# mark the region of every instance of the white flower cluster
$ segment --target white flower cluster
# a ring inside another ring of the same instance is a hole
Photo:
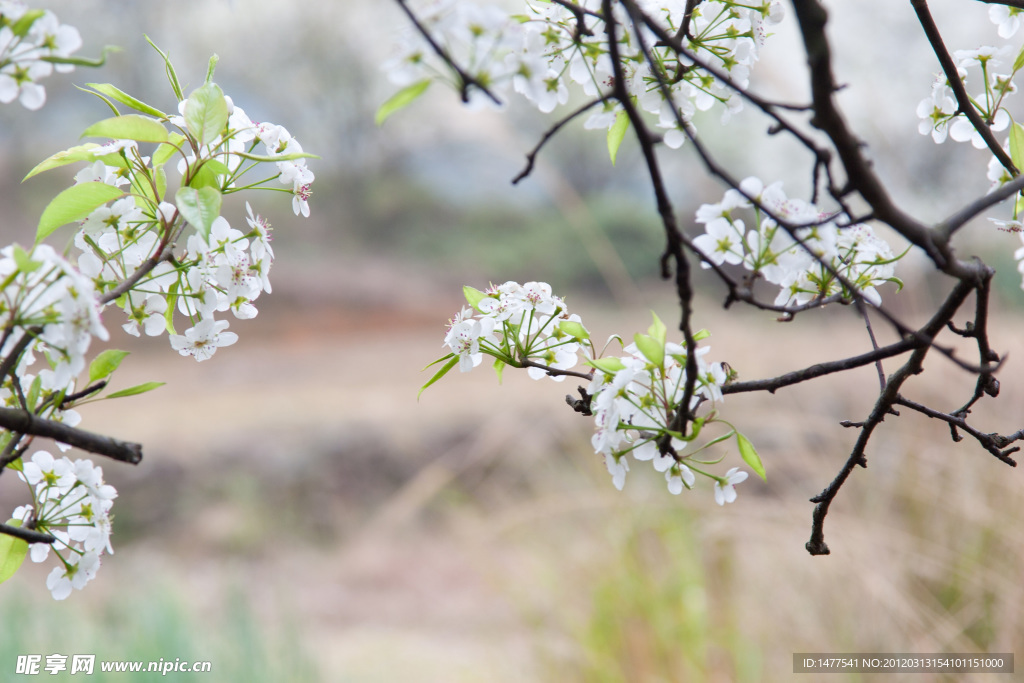
[[[1003,60],[1009,53],[1009,47],[997,48],[987,46],[971,50],[959,50],[954,53],[960,79],[966,86],[970,69],[977,67],[981,70],[985,91],[972,98],[979,114],[994,133],[1005,130],[1011,122],[1010,116],[1004,107],[1005,98],[1017,90],[1012,80],[1016,72],[1000,73],[994,70],[1003,64]],[[964,114],[958,114],[958,108],[947,80],[944,76],[939,76],[933,83],[931,95],[920,102],[917,108],[917,114],[922,120],[919,124],[919,132],[923,135],[930,135],[938,145],[949,137],[958,142],[970,141],[975,148],[982,149],[987,146],[984,140]]]
[[[49,10],[29,10],[24,3],[16,0],[0,0],[0,103],[9,103],[17,99],[29,110],[37,110],[45,104],[46,97],[45,88],[37,82],[48,76],[55,70],[59,72],[71,72],[74,65],[63,63],[54,64],[44,59],[48,57],[65,58],[82,46],[82,40],[77,28],[60,24],[56,16]]]
[[[55,600],[64,600],[75,589],[81,589],[96,575],[103,552],[114,553],[110,542],[111,526],[109,511],[118,492],[113,487],[104,483],[102,468],[95,466],[89,459],[72,461],[65,457],[56,460],[49,452],[37,451],[23,466],[18,476],[33,489],[33,504],[17,507],[12,516],[20,522],[22,526],[53,535],[56,539],[52,549],[60,563],[48,576],[46,584]],[[44,562],[50,555],[51,543],[35,543],[30,545],[30,556],[33,562]]]
[[[876,287],[886,282],[900,283],[894,276],[896,257],[886,242],[875,235],[871,227],[862,224],[840,227],[824,212],[807,202],[785,196],[781,181],[766,186],[757,178],[751,177],[740,182],[741,191],[729,189],[720,203],[703,205],[697,210],[696,221],[705,225],[705,232],[692,241],[714,264],[740,264],[781,288],[774,302],[777,306],[800,305],[837,294],[852,296],[835,273],[844,277],[869,302],[877,306],[882,301]],[[765,214],[761,207],[788,223],[800,226],[794,232],[800,243],[773,219]],[[752,209],[754,216],[753,226],[749,228],[737,212]],[[756,207],[746,196],[756,199]]]
[[[568,313],[564,301],[553,294],[549,284],[538,282],[507,282],[481,292],[469,287],[463,289],[470,307],[464,308],[450,321],[444,344],[451,352],[436,362],[448,362],[424,387],[431,385],[457,364],[464,373],[480,365],[485,355],[495,358],[495,368],[524,367],[535,380],[547,376],[559,382],[569,375],[590,379],[588,392],[596,429],[592,442],[596,453],[603,455],[614,485],[622,490],[628,468],[626,456],[631,453],[637,461],[652,461],[657,472],[664,472],[670,492],[677,494],[694,484],[696,472],[714,479],[716,500],[721,504],[735,500],[734,486],[748,475],[734,468],[721,478],[697,469],[696,452],[681,457],[677,453],[698,436],[704,425],[715,420],[714,413],[695,420],[690,436],[680,434],[673,420],[685,394],[687,353],[683,346],[666,341],[667,330],[657,317],[647,335],[637,335],[622,357],[596,357],[590,338],[578,315]],[[729,378],[729,372],[723,363],[708,363],[704,358],[710,347],[695,350],[696,375],[689,410],[694,411],[706,401],[713,405],[722,401],[721,387]],[[593,369],[589,374],[571,372],[583,353],[584,362]],[[677,456],[660,452],[658,441],[668,439]],[[701,340],[708,334],[702,330],[694,339]]]
[[[571,84],[592,98],[609,92],[614,72],[600,21],[588,14],[591,36],[581,33],[574,12],[557,3],[526,0],[523,14],[508,15],[493,5],[481,5],[462,0],[429,0],[415,12],[423,25],[456,63],[496,94],[502,94],[510,85],[545,113],[568,101]],[[644,110],[659,118],[657,126],[666,129],[663,141],[673,149],[685,141],[677,116],[689,125],[696,110],[706,111],[716,104],[724,104],[723,121],[742,107],[742,100],[714,77],[668,47],[645,25],[638,36],[621,5],[615,4],[615,18],[619,25],[619,50],[627,88]],[[744,88],[770,26],[783,18],[779,0],[745,3],[728,0],[709,0],[696,6],[683,47],[728,74],[735,84]],[[444,74],[446,69],[421,35],[409,29],[398,55],[387,64],[392,81],[403,86]],[[639,3],[641,9],[672,35],[679,31],[686,5],[685,0],[645,0]],[[622,106],[610,103],[588,118],[586,128],[612,128]],[[601,0],[578,0],[577,6],[595,16],[601,12]],[[657,74],[642,53],[640,38],[655,59]],[[659,80],[668,87],[671,102],[664,97]],[[478,92],[469,92],[476,102],[486,99]]]
[[[224,96],[229,115],[226,128],[218,139],[201,147],[198,154],[192,153],[178,161],[178,172],[184,177],[198,159],[220,161],[227,171],[216,176],[223,181],[228,172],[237,173],[245,158],[242,154],[251,154],[261,150],[266,157],[273,158],[278,171],[277,179],[280,183],[291,187],[293,212],[308,218],[310,214],[308,200],[311,195],[311,185],[316,177],[306,164],[305,158],[289,158],[303,153],[302,146],[285,127],[268,122],[253,122],[242,108],[234,105],[232,98]],[[169,116],[168,122],[183,131],[187,129],[185,118],[187,99],[179,103],[179,116]],[[229,187],[234,183],[226,182]]]
[[[670,492],[677,495],[695,483],[695,472],[686,463],[689,459],[678,454],[699,434],[703,420],[696,421],[694,435],[684,438],[673,423],[685,395],[687,352],[680,344],[659,341],[656,334],[638,336],[637,342],[624,348],[627,356],[604,358],[594,364],[597,370],[587,392],[591,394],[596,431],[591,440],[595,451],[605,456],[606,465],[617,489],[622,489],[629,469],[626,455],[630,454],[638,461],[651,461],[656,471],[663,472]],[[705,400],[713,404],[723,401],[721,387],[730,376],[723,363],[708,363],[703,357],[711,350],[706,346],[695,350],[697,373],[689,407],[692,412]],[[660,451],[658,442],[667,437],[676,455]],[[735,484],[747,477],[746,473],[729,472]]]
[[[116,302],[130,318],[123,326],[128,334],[157,336],[172,328],[175,308],[193,324],[182,334],[170,334],[171,347],[200,361],[210,358],[218,348],[238,341],[227,320],[216,320],[216,314],[229,311],[238,319],[254,318],[258,312],[253,302],[264,292],[271,292],[269,273],[274,257],[269,223],[247,204],[247,231],[235,230],[222,215],[213,219],[207,234],[198,229],[187,238],[185,253],[175,255],[174,262],[162,261]],[[83,273],[94,279],[102,294],[130,277],[142,264],[159,256],[185,228],[185,220],[176,205],[142,193],[132,193],[95,209],[82,223],[74,243],[81,251],[77,261]],[[291,187],[295,215],[309,216],[308,200],[314,175],[306,165],[300,145],[284,127],[269,123],[254,123],[225,96],[229,112],[228,124],[218,140],[181,159],[177,166],[183,186],[199,169],[210,166],[219,170],[213,181],[227,194],[239,176],[246,172],[241,163],[258,151],[277,166],[277,180]],[[152,158],[141,154],[137,142],[118,140],[91,150],[90,158],[96,160],[76,175],[76,184],[98,182],[117,187],[137,188],[157,175]],[[187,131],[183,116],[171,116],[168,122]],[[184,116],[186,101],[179,106]]]
[[[481,292],[467,288],[467,299],[474,308],[464,308],[450,321],[445,343],[458,360],[461,372],[468,372],[481,363],[485,352],[510,365],[532,362],[555,370],[568,370],[577,365],[582,326],[578,315],[568,313],[564,301],[553,294],[549,283],[529,282],[522,285],[510,281]],[[555,381],[563,381],[566,375],[548,375],[547,369],[528,366],[528,373],[534,380],[549,376]]]
[[[0,357],[7,358],[21,345],[27,344],[15,371],[22,384],[30,385],[38,378],[42,392],[72,392],[77,377],[85,367],[86,355],[93,337],[107,341],[108,334],[102,323],[92,280],[84,276],[48,245],[41,244],[28,253],[16,246],[9,246],[0,251],[0,276],[4,284],[0,306],[0,326],[9,331],[0,347]],[[13,406],[17,400],[9,385],[9,376],[0,390],[0,399]],[[36,362],[36,350],[44,355],[44,367],[34,379],[28,372]],[[77,421],[77,414],[67,410],[63,419]],[[62,413],[57,406],[50,406],[55,411],[51,419],[61,419]],[[32,328],[42,328],[40,333],[33,332]]]

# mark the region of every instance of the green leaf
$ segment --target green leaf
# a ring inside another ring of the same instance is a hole
[[[219,191],[223,184],[223,180],[224,176],[230,175],[230,169],[222,162],[216,159],[206,159],[198,168],[194,170],[192,177],[189,179],[188,186],[197,189],[205,187],[213,188]]]
[[[634,341],[637,347],[646,358],[656,367],[661,368],[664,366],[665,352],[665,345],[652,336],[636,333],[634,336]]]
[[[692,335],[695,343],[703,340],[710,337],[711,335],[710,331],[705,328],[698,331]]]
[[[65,224],[84,219],[95,209],[113,200],[124,196],[124,192],[115,187],[98,182],[88,182],[74,185],[59,193],[44,210],[37,228],[36,243],[41,241]]]
[[[226,100],[220,88],[215,83],[207,83],[194,91],[190,94],[185,107],[185,120],[188,131],[202,145],[213,143],[221,136],[227,124],[229,114]]]
[[[34,23],[45,14],[45,10],[42,9],[26,10],[17,21],[10,27],[13,34],[18,37],[25,37],[28,33]]]
[[[1021,50],[1018,54],[1014,62],[1013,67],[1013,73],[1015,73],[1024,67],[1024,46],[1022,46]]]
[[[738,432],[736,434],[738,447],[742,458],[763,480],[766,480],[766,473],[763,464],[751,442],[743,435]]]
[[[42,383],[41,378],[37,375],[30,386],[30,389],[26,398],[26,404],[30,411],[34,411],[37,407],[42,390]]]
[[[54,154],[39,164],[34,168],[23,178],[22,182],[30,178],[43,172],[69,164],[85,160],[94,161],[92,150],[100,146],[95,143],[89,142]]]
[[[75,87],[83,92],[87,93],[96,97],[105,103],[111,110],[114,116],[120,116],[120,112],[114,102],[102,94],[93,90],[91,90],[75,85]]]
[[[276,162],[294,160],[303,158],[320,159],[319,155],[304,152],[275,155],[258,155],[245,152],[235,151],[230,154],[245,159],[260,162]]]
[[[100,67],[105,65],[108,54],[120,52],[122,48],[118,46],[108,45],[102,49],[100,58],[89,58],[77,56],[67,56],[47,55],[39,57],[39,60],[55,64],[68,64],[76,66],[93,67]]]
[[[475,309],[480,310],[479,303],[484,299],[489,297],[481,291],[469,286],[464,286],[463,289],[464,296],[468,304]]]
[[[159,382],[151,381],[109,394],[105,398],[117,398],[136,395],[151,391],[165,384],[164,382]]]
[[[161,166],[171,159],[175,153],[179,152],[186,140],[185,136],[175,132],[171,132],[168,137],[168,141],[158,146],[152,157],[152,162],[153,166]]]
[[[163,52],[146,34],[144,36],[147,42],[158,52],[165,63],[165,72],[174,93],[179,102],[184,99],[183,92],[175,71],[167,53]]]
[[[607,136],[607,144],[610,157],[613,166],[615,165],[619,148],[623,141],[630,124],[628,115],[624,110],[619,112],[612,126],[609,130]]]
[[[596,368],[607,374],[612,374],[612,375],[626,367],[619,358],[613,357],[608,357],[606,358],[601,358],[584,361],[586,364]]]
[[[1009,137],[1010,145],[1010,156],[1015,166],[1019,169],[1024,169],[1024,125],[1015,122],[1011,128]]]
[[[42,261],[33,261],[28,253],[19,245],[15,244],[13,247],[13,257],[18,270],[23,273],[29,273],[34,271],[42,265]]]
[[[113,100],[145,114],[161,119],[166,119],[168,115],[156,108],[122,91],[111,84],[91,83],[86,83],[87,86]]]
[[[12,577],[22,564],[28,552],[29,545],[25,540],[6,534],[0,534],[0,584]],[[6,523],[10,526],[19,527],[23,524],[21,520],[11,519]]]
[[[496,358],[494,362],[493,367],[496,373],[499,385],[502,383],[503,375],[503,371],[507,364],[500,358]]]
[[[208,65],[208,69],[205,81],[205,85],[209,85],[212,84],[214,74],[216,66],[219,61],[219,57],[217,54],[213,54],[210,59]]]
[[[586,340],[590,338],[589,332],[586,329],[580,322],[566,320],[559,323],[558,327],[562,332],[579,340]]]
[[[175,202],[179,212],[186,221],[195,227],[204,238],[208,238],[213,222],[220,214],[222,198],[221,193],[214,188],[208,187],[199,188],[183,187],[178,190],[175,197]]]
[[[376,113],[375,119],[376,125],[381,126],[386,119],[398,111],[406,107],[422,95],[433,82],[429,79],[425,79],[412,84],[404,88],[393,95],[381,105]]]
[[[154,119],[136,114],[128,114],[102,120],[87,128],[81,137],[95,137],[132,140],[142,142],[165,142],[169,139],[168,132],[164,125]]]
[[[424,390],[436,382],[449,372],[453,367],[459,363],[459,356],[452,354],[452,357],[448,361],[433,377],[421,387],[417,395],[417,401]]]
[[[648,330],[648,334],[654,339],[658,341],[663,345],[667,342],[667,328],[657,315],[657,314],[652,311],[653,322],[652,323]]]
[[[7,465],[7,467],[15,471],[22,472],[23,470],[23,462],[20,457],[15,460]]]
[[[167,300],[167,307],[164,315],[165,319],[165,325],[166,329],[169,334],[176,334],[173,322],[174,314],[177,307],[179,281],[174,281],[168,289]]]
[[[122,361],[130,352],[113,349],[108,349],[99,354],[91,363],[89,369],[89,383],[94,382],[98,380],[107,378],[117,369]]]

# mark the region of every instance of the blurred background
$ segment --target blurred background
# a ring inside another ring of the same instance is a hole
[[[67,168],[19,183],[39,160],[75,144],[82,129],[108,114],[104,104],[72,86],[106,81],[165,110],[175,106],[158,58],[142,34],[170,53],[186,91],[202,82],[211,53],[221,56],[215,80],[252,118],[284,124],[318,159],[311,219],[294,219],[286,196],[269,193],[249,199],[275,225],[273,294],[259,299],[257,319],[231,322],[241,340],[201,365],[170,350],[165,338],[139,341],[120,333],[116,312],[107,314],[112,346],[133,352],[114,378],[120,388],[155,379],[168,385],[142,397],[84,407],[82,427],[146,445],[142,465],[101,464],[118,491],[113,554],[87,589],[57,604],[44,587],[50,566],[25,565],[0,591],[0,670],[10,673],[18,654],[95,653],[100,660],[210,660],[215,681],[788,681],[794,652],[1024,652],[1024,489],[1019,476],[971,442],[953,443],[946,429],[912,413],[888,420],[873,438],[868,469],[856,471],[832,507],[825,529],[832,556],[811,558],[805,551],[814,496],[836,475],[856,437],[837,422],[864,419],[878,390],[873,367],[770,395],[730,396],[722,409],[759,449],[769,480],[743,483],[737,503],[719,509],[707,485],[674,498],[651,468],[636,467],[619,494],[589,444],[591,425],[562,404],[574,387],[506,373],[502,387],[487,370],[448,377],[415,400],[425,365],[440,355],[446,322],[462,304],[462,284],[548,280],[599,339],[647,328],[652,309],[668,322],[678,318],[670,287],[656,279],[662,239],[636,146],[627,139],[615,168],[608,162],[603,133],[570,126],[546,148],[536,173],[513,189],[510,183],[548,122],[517,100],[504,112],[467,112],[440,86],[378,129],[372,115],[394,90],[380,69],[404,20],[391,2],[228,0],[157,2],[55,0],[45,5],[82,32],[87,56],[112,43],[123,48],[104,68],[47,78],[48,105],[36,114],[13,105],[0,108],[0,193],[5,211],[1,242],[29,244],[42,209],[75,172]],[[841,101],[898,201],[927,221],[938,220],[986,191],[984,152],[918,135],[915,111],[937,69],[906,2],[830,2]],[[728,361],[746,379],[766,377],[870,348],[862,323],[848,308],[815,312],[783,325],[764,313],[720,308],[724,293],[701,272],[698,326],[712,330],[712,359]],[[1000,398],[979,404],[974,419],[981,430],[1009,433],[1021,427],[1022,292],[1012,256],[1020,241],[981,222],[958,239],[962,254],[978,253],[998,269],[992,344],[1007,355]],[[724,137],[712,116],[697,125],[734,175],[785,180],[790,195],[807,195],[806,158],[751,113]],[[794,25],[786,21],[754,71],[762,92],[787,101],[805,101],[804,66]],[[916,325],[949,288],[910,254],[898,272],[912,287],[882,291],[887,306]],[[664,159],[686,229],[699,203],[718,201],[722,193],[686,148]],[[933,8],[952,50],[999,41],[983,6],[967,2]],[[908,397],[951,410],[971,395],[971,379],[938,357],[908,392]],[[24,503],[23,486],[11,475],[0,478],[2,510]],[[225,215],[240,223],[243,209],[229,204]]]

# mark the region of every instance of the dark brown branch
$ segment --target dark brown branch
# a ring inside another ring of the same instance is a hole
[[[787,373],[774,378],[730,383],[722,387],[722,394],[732,394],[756,391],[765,391],[772,393],[781,388],[831,374],[869,365],[883,359],[899,355],[927,345],[927,343],[908,339],[900,341],[867,353],[839,360],[816,364],[803,369]]]
[[[19,538],[29,543],[44,543],[51,544],[55,542],[55,537],[49,534],[25,528],[0,523],[0,534],[3,534]]]
[[[105,304],[115,300],[133,288],[145,275],[149,273],[162,261],[170,261],[173,257],[173,246],[167,245],[162,250],[145,261],[127,278],[110,291],[105,293],[99,297],[99,303]]]
[[[121,441],[68,426],[59,422],[42,418],[23,410],[11,409],[0,409],[0,427],[25,435],[33,435],[47,438],[130,464],[138,464],[142,459],[142,448],[140,444]]]
[[[989,434],[983,433],[967,424],[965,416],[960,415],[943,413],[897,395],[894,403],[905,406],[929,417],[947,422],[955,429],[960,429],[975,438],[987,451],[1006,464],[1015,467],[1017,462],[1009,455],[1020,450],[1019,446],[1011,448],[1004,448],[1010,443],[1024,438],[1024,429],[1012,435],[1005,437],[995,434]]]
[[[1024,0],[977,0],[980,2],[987,4],[995,4],[1024,9]]]
[[[866,467],[866,447],[875,429],[892,410],[903,384],[910,378],[923,370],[923,361],[932,345],[926,344],[915,349],[908,360],[889,378],[868,418],[860,426],[861,431],[848,459],[834,480],[818,495],[810,500],[816,504],[812,517],[812,528],[811,537],[805,547],[811,555],[827,555],[830,551],[824,540],[824,522],[831,504],[855,466]],[[920,331],[920,336],[933,338],[943,329],[975,287],[975,283],[960,280],[936,313]]]
[[[606,17],[605,28],[614,74],[613,92],[626,112],[640,145],[650,177],[655,196],[658,211],[665,231],[667,244],[662,260],[662,277],[668,279],[671,275],[667,266],[670,259],[674,262],[676,291],[681,310],[681,318],[679,328],[683,335],[687,356],[683,394],[672,422],[668,427],[671,431],[687,434],[691,419],[690,403],[695,391],[697,370],[696,355],[696,343],[693,337],[691,321],[694,291],[691,283],[690,264],[683,248],[682,235],[675,218],[674,209],[668,196],[655,149],[654,139],[637,109],[626,86],[616,33],[616,23],[613,18],[611,0],[602,0],[603,13]],[[652,63],[647,47],[638,31],[637,36],[646,58]],[[663,450],[670,446],[670,437],[666,436],[658,445]],[[632,12],[638,9],[630,2],[626,8]]]
[[[517,184],[532,173],[535,165],[535,161],[538,154],[543,146],[568,123],[600,103],[606,101],[607,97],[601,97],[583,105],[558,121],[550,128],[546,131],[537,144],[527,155],[527,165],[512,181],[513,186]]]
[[[863,154],[860,140],[851,132],[837,107],[833,96],[837,88],[832,72],[830,47],[825,32],[827,13],[817,0],[792,0],[803,38],[809,66],[812,96],[815,113],[810,122],[829,136],[846,171],[849,188],[859,193],[870,206],[878,219],[888,224],[912,243],[921,248],[940,269],[952,275],[956,274],[954,260],[945,242],[937,242],[933,233],[929,228],[904,212],[893,203],[881,181]]]
[[[1010,182],[978,199],[935,226],[935,230],[947,239],[972,219],[987,209],[1015,195],[1024,189],[1024,176],[1018,176]]]

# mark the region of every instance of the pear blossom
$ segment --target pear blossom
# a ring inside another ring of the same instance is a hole
[[[198,361],[203,361],[212,357],[218,348],[234,344],[239,339],[236,333],[226,331],[230,324],[224,320],[219,321],[212,318],[206,318],[187,330],[184,335],[170,335],[171,346],[183,356],[191,355]]]
[[[747,472],[738,469],[734,467],[727,471],[724,477],[716,481],[714,485],[714,494],[716,503],[721,506],[735,501],[737,496],[734,486],[746,480],[748,476]]]

